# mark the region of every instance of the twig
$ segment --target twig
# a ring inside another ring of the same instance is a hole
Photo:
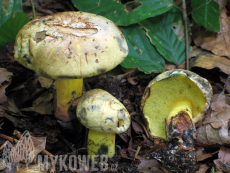
[[[221,93],[225,93],[224,92],[226,89],[228,85],[228,83],[230,79],[230,74],[227,79],[223,89]]]
[[[184,23],[185,31],[185,42],[186,50],[185,48],[186,54],[186,70],[189,70],[189,48],[188,33],[188,27],[187,20],[186,5],[186,1],[184,0],[182,0],[182,10]]]
[[[137,69],[139,68],[136,68],[124,74],[118,76],[117,79],[121,81],[123,79],[129,76],[139,70]]]
[[[36,17],[35,8],[33,1],[34,0],[30,0],[33,14],[33,19],[37,18]]]

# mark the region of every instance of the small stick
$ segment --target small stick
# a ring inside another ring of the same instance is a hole
[[[35,8],[33,1],[34,0],[30,0],[33,14],[33,19],[37,18],[36,17]]]
[[[189,45],[188,36],[188,27],[187,20],[186,5],[186,1],[184,0],[182,0],[182,10],[184,23],[185,29],[185,42],[186,50],[185,48],[186,54],[186,70],[189,70],[189,47],[188,43]]]
[[[120,75],[117,77],[119,81],[120,80],[124,79],[124,78],[129,76],[134,73],[139,69],[137,68],[134,69],[124,74]]]

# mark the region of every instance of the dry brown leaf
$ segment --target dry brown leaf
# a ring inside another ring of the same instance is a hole
[[[157,160],[153,159],[149,160],[140,160],[141,162],[138,166],[139,172],[144,173],[164,173],[164,171],[162,171],[160,167],[161,167]]]
[[[214,95],[214,99],[215,98],[211,104],[211,106],[210,106],[212,111],[211,112],[211,117],[206,118],[203,124],[208,124],[210,123],[214,128],[218,128],[222,127],[223,123],[229,120],[230,118],[230,107],[227,103],[226,97],[224,93],[222,92],[219,94]]]
[[[185,69],[186,68],[185,65],[186,67],[185,61],[180,65],[178,66],[174,64],[169,63],[165,64],[165,69],[169,70],[178,69]]]
[[[230,172],[230,149],[222,146],[220,149],[218,156],[218,159],[216,160],[214,160],[214,162],[216,166],[217,170],[222,170],[226,172]]]
[[[214,0],[219,4],[219,8],[221,11],[224,7],[225,9],[225,7],[227,4],[227,0]]]
[[[132,121],[132,127],[137,134],[143,134],[144,132],[142,126],[137,123],[134,121]]]
[[[197,154],[197,161],[202,161],[213,156],[213,155],[217,153],[217,152],[210,153],[206,153],[204,152],[204,148],[202,147],[198,147],[196,152]]]
[[[5,89],[7,88],[11,81],[11,75],[12,77],[13,73],[9,72],[5,69],[4,68],[0,68],[0,103],[2,103],[8,100],[7,99],[7,98],[5,94]]]
[[[228,135],[228,121],[224,121],[222,127],[218,129],[214,128],[211,124],[201,125],[201,126],[197,128],[197,143],[200,145],[213,145],[220,144],[218,145],[226,144],[230,144],[230,137]]]
[[[23,111],[32,111],[42,114],[50,114],[51,116],[53,109],[53,102],[52,104],[53,94],[51,93],[47,93],[47,92],[45,93],[40,96],[32,103],[32,107],[24,108],[20,110]]]
[[[230,75],[230,60],[228,58],[224,57],[222,57],[214,55],[211,53],[197,48],[192,52],[190,53],[190,57],[195,57],[195,60],[192,62],[190,67],[200,67],[205,69],[209,69],[218,68],[226,74]]]
[[[10,82],[11,78],[11,76],[14,74],[10,72],[9,72],[5,69],[4,68],[0,68],[0,82],[1,84],[6,81],[9,82]]]
[[[192,32],[194,43],[195,41],[196,46],[200,46],[204,49],[212,51],[215,54],[219,56],[226,56],[230,58],[230,48],[229,50],[230,44],[230,17],[227,16],[227,10],[226,8],[222,8],[220,12],[220,32],[216,33],[214,32],[208,31],[204,28],[196,24],[195,23],[193,28],[192,26]]]
[[[210,167],[205,164],[201,164],[198,171],[195,172],[198,173],[206,173],[206,172],[209,168]]]
[[[5,94],[5,90],[8,86],[8,84],[4,84],[6,85],[0,86],[0,103],[6,102],[7,100],[7,98]]]
[[[39,82],[43,88],[47,88],[47,89],[51,87],[52,87],[52,86],[54,82],[54,80],[42,77],[43,76],[39,76],[38,79]]]

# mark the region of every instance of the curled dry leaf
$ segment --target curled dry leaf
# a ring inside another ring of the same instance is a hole
[[[190,53],[190,57],[195,57],[195,59],[191,64],[191,68],[194,67],[200,67],[205,69],[209,69],[218,68],[225,73],[229,75],[230,73],[230,60],[228,58],[224,57],[222,57],[214,55],[211,53],[197,48],[197,49]]]
[[[201,125],[201,126],[197,128],[197,143],[200,145],[211,145],[220,144],[218,145],[226,144],[230,144],[230,139],[228,135],[228,121],[224,121],[222,127],[218,129],[214,128],[211,124]]]
[[[229,26],[230,21],[230,17],[228,16],[227,15],[227,10],[226,8],[222,8],[222,9],[220,12],[220,32],[216,33],[214,32],[208,31],[204,28],[201,27],[196,24],[195,23],[193,28],[192,26],[192,31],[193,39],[196,45],[196,46],[200,46],[204,49],[212,51],[215,54],[219,56],[228,56],[226,57],[230,58],[230,48],[229,50],[230,42],[230,34],[229,36],[230,28],[230,24]]]
[[[218,156],[218,159],[216,160],[214,160],[214,162],[216,166],[217,170],[221,170],[226,172],[230,172],[230,149],[222,146],[220,149]]]

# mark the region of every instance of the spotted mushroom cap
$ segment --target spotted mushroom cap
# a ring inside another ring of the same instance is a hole
[[[115,133],[117,134],[125,132],[129,127],[131,122],[129,113],[128,112],[122,103],[121,103],[113,96],[107,92],[103,90],[99,89],[94,89],[85,93],[81,99],[80,100],[77,107],[77,116],[79,120],[85,127],[89,128],[89,129],[108,134]]]
[[[98,15],[84,12],[62,12],[36,19],[24,25],[17,35],[14,48],[15,55],[14,56],[16,60],[24,66],[47,78],[57,79],[58,78],[82,78],[97,75],[111,70],[124,60],[128,53],[128,47],[125,38],[117,26],[113,22],[106,18]]]

